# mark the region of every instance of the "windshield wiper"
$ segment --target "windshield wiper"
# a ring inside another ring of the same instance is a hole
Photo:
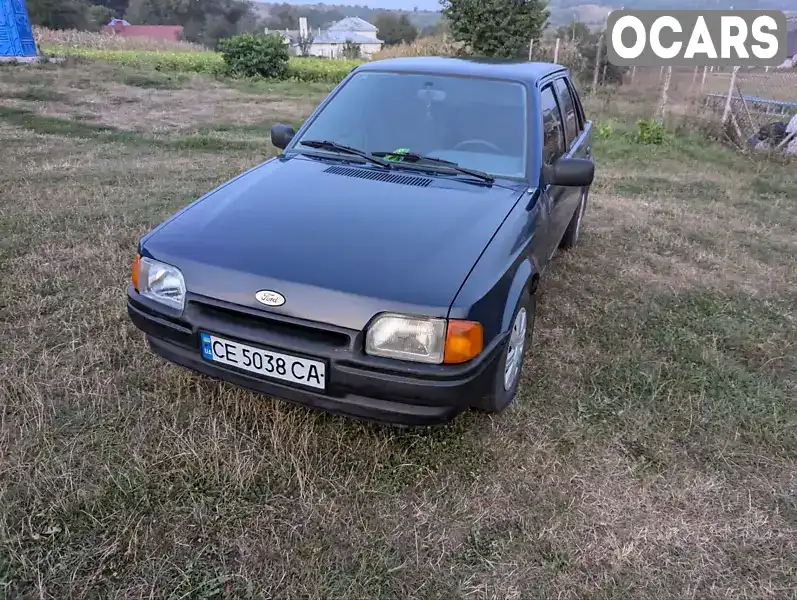
[[[393,152],[374,152],[371,156],[378,157],[394,157],[400,159],[398,162],[406,161],[412,163],[427,163],[439,165],[446,167],[455,171],[475,177],[491,183],[495,181],[494,177],[484,172],[459,166],[456,162],[450,161],[443,159],[411,152],[395,151]]]
[[[314,148],[329,150],[361,157],[362,158],[373,163],[387,168],[391,168],[391,163],[366,152],[358,149],[331,141],[325,140],[304,140],[299,142],[300,144]]]

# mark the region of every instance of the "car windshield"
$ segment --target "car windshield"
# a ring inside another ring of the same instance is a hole
[[[467,77],[406,73],[362,72],[352,77],[338,92],[312,122],[293,148],[300,151],[306,149],[301,144],[302,140],[330,141],[371,153],[390,152],[409,152],[451,161],[462,167],[481,171],[498,177],[524,178],[526,173],[527,100],[524,85],[514,82]]]

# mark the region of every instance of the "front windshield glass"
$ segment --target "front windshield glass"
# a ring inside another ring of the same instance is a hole
[[[356,75],[338,92],[318,115],[294,146],[299,151],[307,149],[300,140],[325,140],[353,147],[370,153],[407,151],[455,162],[460,166],[485,172],[498,177],[524,178],[526,171],[526,152],[527,116],[525,88],[520,83],[467,77],[403,73],[363,72]]]

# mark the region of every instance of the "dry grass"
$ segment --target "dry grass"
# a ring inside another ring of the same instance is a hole
[[[34,37],[38,45],[59,46],[71,46],[104,50],[159,50],[182,51],[207,51],[206,47],[186,41],[177,41],[143,37],[128,37],[111,33],[70,30],[56,30],[43,27],[33,26]]]
[[[202,79],[179,80],[169,92],[182,111],[177,126],[158,116],[170,135],[153,134],[147,113],[107,101],[96,121],[81,120],[81,97],[112,98],[121,90],[116,71],[4,69],[0,90],[0,232],[0,588],[11,598],[593,598],[797,598],[797,313],[797,213],[795,164],[766,163],[689,138],[656,148],[634,144],[619,133],[596,144],[599,168],[579,249],[559,255],[542,291],[536,335],[518,402],[501,417],[467,414],[442,429],[410,431],[368,426],[251,394],[168,365],[152,355],[126,315],[123,292],[136,239],[185,203],[273,152],[238,110],[262,93],[260,120],[291,120],[323,97],[323,89],[306,90],[293,107],[285,100],[299,88],[285,88],[281,104],[265,90],[232,87]],[[592,116],[642,115],[647,108],[632,94],[590,104]],[[217,108],[209,121],[202,105],[209,97]]]
[[[429,36],[420,38],[410,44],[405,43],[387,46],[383,46],[381,50],[372,57],[375,59],[381,59],[418,56],[456,56],[464,47],[462,43],[450,41],[438,36]]]

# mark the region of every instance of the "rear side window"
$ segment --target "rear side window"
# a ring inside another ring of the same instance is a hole
[[[579,126],[580,130],[583,130],[586,123],[586,119],[583,107],[577,90],[572,81],[573,80],[567,80],[568,87],[572,94],[574,101],[575,101],[576,111],[579,121]]]
[[[562,119],[559,107],[551,85],[546,85],[541,92],[541,101],[544,133],[543,162],[549,165],[553,164],[565,151]]]
[[[567,145],[570,146],[579,134],[581,129],[579,115],[577,114],[575,101],[565,79],[557,79],[555,83],[564,114],[565,121]]]

